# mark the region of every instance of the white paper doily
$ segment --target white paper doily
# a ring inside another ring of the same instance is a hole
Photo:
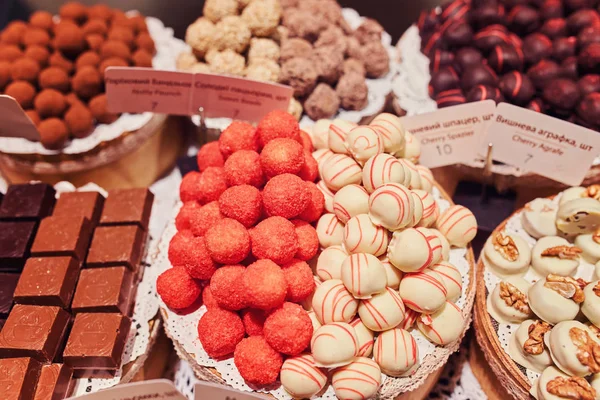
[[[92,150],[101,143],[116,139],[124,133],[134,131],[139,129],[149,122],[153,114],[148,112],[141,114],[123,114],[114,122],[110,124],[98,124],[91,135],[85,138],[72,140],[62,149],[57,151],[44,148],[41,143],[27,140],[23,138],[16,138],[0,137],[0,152],[11,154],[40,154],[47,155],[64,153],[65,154],[78,154]],[[156,54],[153,59],[153,67],[157,69],[170,70],[175,70],[175,63],[177,56],[185,47],[185,43],[179,39],[175,38],[173,29],[166,27],[158,18],[147,17],[146,21],[149,32],[155,42]],[[129,11],[127,15],[137,14],[137,11]]]

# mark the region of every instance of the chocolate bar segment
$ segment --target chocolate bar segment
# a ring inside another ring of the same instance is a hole
[[[96,228],[94,234],[86,262],[86,266],[91,268],[114,266],[126,266],[134,271],[137,270],[141,260],[143,249],[144,232],[136,225],[129,225],[127,226],[100,226]]]
[[[10,313],[0,334],[0,357],[31,357],[43,362],[51,362],[54,358],[63,339],[71,316],[59,307],[23,305],[15,305]]]
[[[30,249],[36,233],[37,223],[25,221],[17,222],[0,222],[0,271],[7,271],[18,272],[22,270],[26,260],[30,253]]]
[[[94,225],[98,224],[104,202],[104,198],[99,192],[66,192],[61,194],[56,202],[52,216],[71,217],[77,216],[87,218]]]
[[[9,358],[5,359],[0,359],[0,387],[3,400],[28,400],[33,398],[40,373],[42,365],[37,361],[31,358]]]
[[[115,313],[81,313],[76,315],[63,355],[64,362],[76,369],[105,370],[115,370],[120,367],[122,355],[129,332],[131,323],[128,317]]]
[[[108,268],[94,268],[82,270],[80,275],[72,305],[72,311],[75,313],[86,312],[119,312],[125,315],[129,315],[133,282],[133,275],[127,267],[112,267]]]
[[[19,274],[4,273],[0,273],[0,318],[5,320],[8,315],[12,306],[14,293],[16,287],[19,279]]]
[[[23,304],[57,306],[68,309],[76,286],[80,266],[80,262],[76,259],[72,257],[35,257],[28,259],[23,270],[14,294],[14,299],[15,303]]]
[[[84,260],[90,241],[92,230],[91,223],[87,218],[81,217],[48,217],[41,221],[38,231],[31,249],[32,256],[68,256],[75,257],[79,260]]]
[[[63,399],[70,395],[73,372],[72,368],[64,364],[50,364],[42,366],[37,386],[33,400],[56,400]]]
[[[133,189],[117,189],[109,191],[100,220],[100,225],[124,225],[135,224],[139,225],[142,229],[146,230],[148,226],[154,197],[153,193],[146,188],[137,188]]]
[[[53,187],[47,184],[30,184],[10,185],[0,207],[0,220],[28,220],[37,221],[51,214],[55,201],[55,191]]]

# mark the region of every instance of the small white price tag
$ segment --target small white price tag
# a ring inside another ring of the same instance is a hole
[[[97,400],[125,400],[148,399],[175,400],[187,400],[185,396],[179,392],[171,381],[164,379],[132,383],[121,385],[95,393],[69,398],[70,399]]]
[[[261,400],[270,399],[265,395],[261,395],[242,392],[225,386],[202,382],[195,385],[195,400],[255,400],[259,399]]]
[[[402,118],[403,126],[419,139],[421,144],[421,152],[420,163],[430,168],[462,163],[471,163],[476,158],[484,136],[484,128],[493,115],[496,106],[493,100],[484,101],[445,108],[429,113]]]
[[[487,141],[493,144],[492,158],[519,168],[526,172],[532,172],[571,186],[580,185],[593,162],[594,158],[600,154],[600,133],[574,124],[523,108],[504,103],[500,103],[497,108],[492,122],[487,131]]]

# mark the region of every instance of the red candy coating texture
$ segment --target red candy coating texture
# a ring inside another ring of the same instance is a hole
[[[198,324],[198,333],[200,341],[204,349],[211,358],[221,358],[234,352],[238,344],[244,339],[245,331],[241,318],[235,313],[230,311],[218,309],[210,309],[201,318]]]
[[[200,204],[196,201],[189,201],[184,203],[179,212],[175,220],[175,224],[178,231],[190,229],[190,220],[193,214],[201,208]]]
[[[287,286],[283,272],[279,266],[270,260],[259,260],[246,268],[243,277],[243,283],[246,293],[249,307],[265,310],[273,309],[279,307],[284,303],[287,292]]]
[[[219,305],[214,298],[211,291],[210,286],[205,286],[202,293],[202,301],[205,306],[206,306],[207,310],[220,308]]]
[[[202,201],[203,198],[202,189],[200,185],[201,173],[193,171],[184,176],[180,185],[180,195],[181,201],[185,202],[194,201]]]
[[[260,218],[262,213],[262,198],[259,190],[253,186],[248,185],[232,186],[224,192],[219,199],[219,209],[224,216],[234,219],[241,223],[248,228],[254,226]]]
[[[183,266],[184,264],[187,250],[189,247],[189,243],[194,237],[191,231],[187,230],[181,230],[174,235],[170,241],[169,245],[168,254],[168,258],[172,266],[178,265]]]
[[[260,156],[257,152],[249,150],[241,150],[231,155],[225,162],[224,169],[227,182],[230,186],[246,184],[257,187],[262,187],[265,182],[264,174],[260,164]]]
[[[202,146],[199,151],[197,155],[197,161],[200,171],[204,171],[209,167],[224,167],[224,160],[223,156],[220,151],[218,142],[211,142]]]
[[[252,253],[258,259],[269,259],[280,265],[284,264],[292,260],[298,249],[298,242],[295,231],[294,225],[286,219],[281,217],[271,217],[262,221],[253,228],[250,233],[252,241]]]
[[[181,252],[176,259],[177,263],[172,265],[177,266],[184,266],[189,275],[194,278],[204,280],[209,279],[215,272],[217,267],[216,263],[212,260],[211,256],[207,249],[206,242],[204,237],[194,237],[185,242],[182,246]]]
[[[180,310],[190,307],[200,297],[202,290],[200,284],[189,276],[183,267],[174,267],[162,273],[157,279],[157,292],[165,304],[171,309]]]
[[[300,132],[300,140],[302,145],[304,149],[310,153],[314,152],[314,147],[312,141],[312,140],[309,134],[302,130]]]
[[[242,340],[235,349],[234,356],[234,362],[241,375],[248,384],[256,386],[264,386],[272,384],[276,381],[282,366],[283,362],[282,356],[270,346],[262,336],[252,336]]]
[[[305,221],[299,220],[293,220],[292,222],[295,227],[295,231],[298,242],[298,249],[295,258],[305,261],[308,261],[315,257],[319,248],[319,244],[318,235],[314,227]]]
[[[264,326],[264,336],[267,342],[273,349],[287,355],[297,355],[307,348],[312,337],[313,332],[313,328],[311,320],[306,311],[299,305],[291,303],[285,303],[282,307],[273,312],[266,320]]]
[[[299,125],[295,118],[290,114],[286,112],[278,110],[274,110],[269,113],[262,119],[258,125],[258,134],[263,144],[266,144],[272,140],[278,138],[289,138],[300,142],[300,138],[299,131],[300,133]]]
[[[268,216],[279,216],[290,219],[299,215],[305,210],[309,203],[311,195],[308,184],[300,178],[291,174],[283,174],[274,177],[266,184],[263,193],[263,205]]]
[[[261,166],[266,176],[271,177],[286,173],[295,174],[299,173],[304,163],[304,151],[302,145],[298,142],[292,139],[284,138],[278,138],[272,140],[265,145],[260,155]]]
[[[221,134],[218,142],[220,151],[225,158],[227,158],[232,154],[240,150],[250,150],[258,152],[259,150],[257,132],[256,128],[248,123],[239,121],[233,121]]]
[[[310,194],[310,198],[307,206],[298,217],[303,220],[310,222],[315,222],[320,218],[323,213],[324,208],[325,200],[323,193],[319,190],[315,184],[311,182],[306,182],[305,184],[308,189]]]
[[[208,167],[201,175],[199,182],[203,203],[206,203],[217,200],[220,196],[228,187],[225,175],[224,169],[219,167]]]
[[[213,275],[210,281],[210,287],[213,297],[220,307],[224,309],[235,311],[245,308],[247,304],[242,279],[245,271],[245,267],[238,265],[232,265],[219,268]]]
[[[242,320],[248,336],[262,336],[264,323],[266,319],[266,315],[265,311],[261,310],[253,309],[248,309],[242,313]]]
[[[318,164],[317,162],[310,152],[306,151],[304,153],[304,164],[297,176],[306,181],[313,182],[317,179],[319,175]]]
[[[305,300],[314,292],[315,286],[314,280],[311,268],[309,266],[305,261],[295,259],[281,267],[286,280],[288,290],[287,295],[287,300],[295,303],[299,303]]]
[[[237,264],[246,258],[250,252],[250,237],[248,232],[242,224],[232,219],[226,218],[220,221],[206,232],[206,246],[211,256],[214,261],[223,264]]]
[[[206,204],[196,211],[191,214],[189,222],[192,233],[196,236],[204,236],[211,227],[224,218],[220,211],[218,201],[213,201]]]

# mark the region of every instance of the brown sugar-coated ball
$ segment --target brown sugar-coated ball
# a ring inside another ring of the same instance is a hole
[[[100,53],[103,60],[110,57],[116,57],[124,59],[129,61],[131,54],[129,47],[124,43],[120,41],[113,40],[109,40],[104,43],[101,48]]]
[[[59,67],[50,67],[45,69],[40,73],[39,80],[39,84],[42,89],[54,89],[64,93],[68,92],[70,87],[70,80],[68,75],[66,71]]]
[[[55,47],[67,56],[73,56],[82,52],[86,46],[85,36],[82,29],[75,26],[65,26],[64,28],[57,31],[55,38]]]
[[[41,69],[38,63],[34,60],[26,57],[22,57],[14,62],[11,67],[12,79],[16,81],[21,80],[27,81],[31,83],[35,83],[39,75]]]
[[[69,136],[69,132],[65,123],[61,120],[57,118],[50,118],[42,121],[37,127],[40,134],[42,144],[46,149],[58,150],[63,148]]]
[[[67,73],[71,73],[72,72],[74,68],[74,64],[63,56],[59,51],[56,51],[50,56],[49,61],[49,65],[51,66],[55,66],[64,69]]]
[[[97,19],[91,19],[83,25],[82,29],[85,35],[94,34],[99,34],[103,36],[107,35],[108,29],[107,24],[105,20],[96,18]]]
[[[0,34],[0,42],[7,44],[13,44],[17,45],[21,44],[24,34],[27,29],[27,25],[22,21],[14,21],[9,24]]]
[[[0,61],[0,90],[4,89],[11,81],[12,80],[11,75],[11,66],[10,62],[6,61]]]
[[[33,45],[48,46],[50,43],[50,35],[46,30],[38,28],[30,27],[24,32],[23,37],[23,43],[26,47]]]
[[[25,112],[26,114],[35,126],[39,125],[39,124],[41,121],[41,119],[38,113],[34,110],[25,110]]]
[[[50,53],[46,47],[41,46],[37,45],[29,46],[25,51],[25,57],[32,59],[38,62],[38,63],[42,68],[48,65]]]
[[[67,106],[67,104],[64,95],[55,89],[43,89],[35,98],[34,103],[34,108],[42,118],[52,117],[61,117]]]
[[[108,33],[108,40],[114,40],[123,42],[131,48],[133,48],[135,36],[132,29],[124,26],[114,26]]]
[[[5,90],[5,94],[14,98],[20,104],[23,109],[29,108],[33,105],[33,101],[36,93],[35,87],[28,82],[22,81],[18,81],[12,83],[7,86]]]
[[[111,57],[102,61],[99,67],[99,71],[103,77],[105,73],[105,72],[108,67],[128,67],[129,63],[126,61],[120,58],[116,57]]]
[[[113,12],[111,8],[104,4],[97,4],[89,7],[88,10],[88,17],[91,19],[101,19],[105,21],[108,21],[112,18]]]
[[[29,22],[31,26],[49,31],[53,28],[54,24],[52,14],[46,11],[36,11],[29,17]]]
[[[78,25],[72,20],[67,20],[61,20],[57,23],[54,25],[53,32],[56,36],[56,34],[64,29],[71,29],[74,27],[78,27]]]
[[[93,51],[86,51],[79,56],[76,60],[75,65],[76,69],[80,69],[85,66],[92,66],[97,68],[100,64],[101,60],[99,55]]]
[[[137,48],[145,49],[147,51],[151,54],[154,55],[156,52],[155,45],[153,40],[149,34],[145,32],[142,33],[141,33],[136,37],[135,41]]]
[[[85,37],[86,42],[89,49],[94,51],[99,52],[101,48],[104,43],[104,38],[102,35],[98,34],[90,34]]]
[[[129,19],[123,11],[119,10],[114,10],[113,15],[111,22],[112,26],[123,26],[128,28],[133,29],[135,24],[133,21]]]
[[[17,45],[8,44],[0,46],[0,60],[12,62],[22,57],[23,53]]]
[[[152,55],[145,50],[144,49],[140,49],[136,51],[135,52],[132,57],[134,65],[138,67],[152,67]]]
[[[88,14],[87,7],[80,3],[75,1],[71,1],[66,3],[60,7],[59,12],[61,19],[68,19],[73,20],[79,24],[81,24],[86,21]]]
[[[135,15],[131,17],[128,19],[132,22],[134,30],[136,33],[147,32],[148,28],[146,22],[145,17],[141,15]]]
[[[113,122],[118,119],[118,115],[113,113],[109,113],[107,106],[107,99],[105,94],[100,94],[92,99],[89,103],[89,108],[91,112],[94,117],[99,123],[108,124]]]
[[[102,78],[97,69],[91,66],[85,66],[78,70],[72,80],[73,91],[82,99],[88,99],[100,93],[102,89]]]
[[[85,105],[81,99],[73,92],[69,93],[65,96],[65,99],[69,107],[76,105]]]
[[[94,125],[94,120],[92,114],[89,109],[82,104],[76,104],[67,111],[64,116],[64,120],[72,135],[77,138],[83,138],[88,136],[92,133]]]

